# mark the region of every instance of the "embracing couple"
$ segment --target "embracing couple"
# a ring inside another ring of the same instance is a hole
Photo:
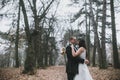
[[[67,60],[66,68],[67,76],[68,80],[93,80],[91,75],[90,74],[89,70],[87,66],[87,65],[89,62],[86,58],[86,49],[85,40],[84,39],[76,40],[76,38],[75,37],[71,37],[69,41],[70,41],[70,44],[66,47],[66,51],[68,62]],[[76,46],[77,44],[78,46],[79,47]]]

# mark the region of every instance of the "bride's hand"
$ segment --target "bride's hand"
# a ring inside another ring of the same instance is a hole
[[[85,64],[89,64],[89,60],[85,59]]]

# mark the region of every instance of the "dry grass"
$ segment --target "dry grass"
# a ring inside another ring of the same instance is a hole
[[[49,67],[45,69],[38,69],[36,74],[34,75],[29,75],[21,74],[22,70],[22,68],[17,69],[13,68],[8,68],[0,69],[0,80],[67,80],[65,71],[65,67],[63,66],[52,66],[54,67]],[[96,67],[89,67],[89,69],[94,79],[95,80],[120,80],[120,70],[116,70],[112,68],[109,68],[105,70],[100,70]]]

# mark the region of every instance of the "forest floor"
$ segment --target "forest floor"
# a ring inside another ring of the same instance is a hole
[[[13,68],[4,68],[0,69],[0,80],[67,80],[65,71],[65,67],[63,66],[51,66],[53,67],[49,67],[45,69],[38,69],[35,75],[30,75],[22,74],[21,71],[22,73],[22,68],[17,68],[19,69]],[[89,67],[90,72],[94,80],[120,80],[120,70],[114,69],[113,68],[109,68],[105,70],[99,70],[99,68],[95,67]]]

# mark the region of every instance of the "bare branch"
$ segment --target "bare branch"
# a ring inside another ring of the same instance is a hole
[[[47,12],[48,10],[49,12],[49,9],[52,4],[55,0],[52,0],[46,8],[41,15],[40,14],[39,21],[40,21],[46,16]]]
[[[42,9],[43,8],[45,8],[45,5],[42,0],[39,1],[42,3],[43,7],[41,7],[38,12],[39,15]]]
[[[30,0],[27,1],[29,2],[32,12],[34,12],[34,9],[30,1]]]

